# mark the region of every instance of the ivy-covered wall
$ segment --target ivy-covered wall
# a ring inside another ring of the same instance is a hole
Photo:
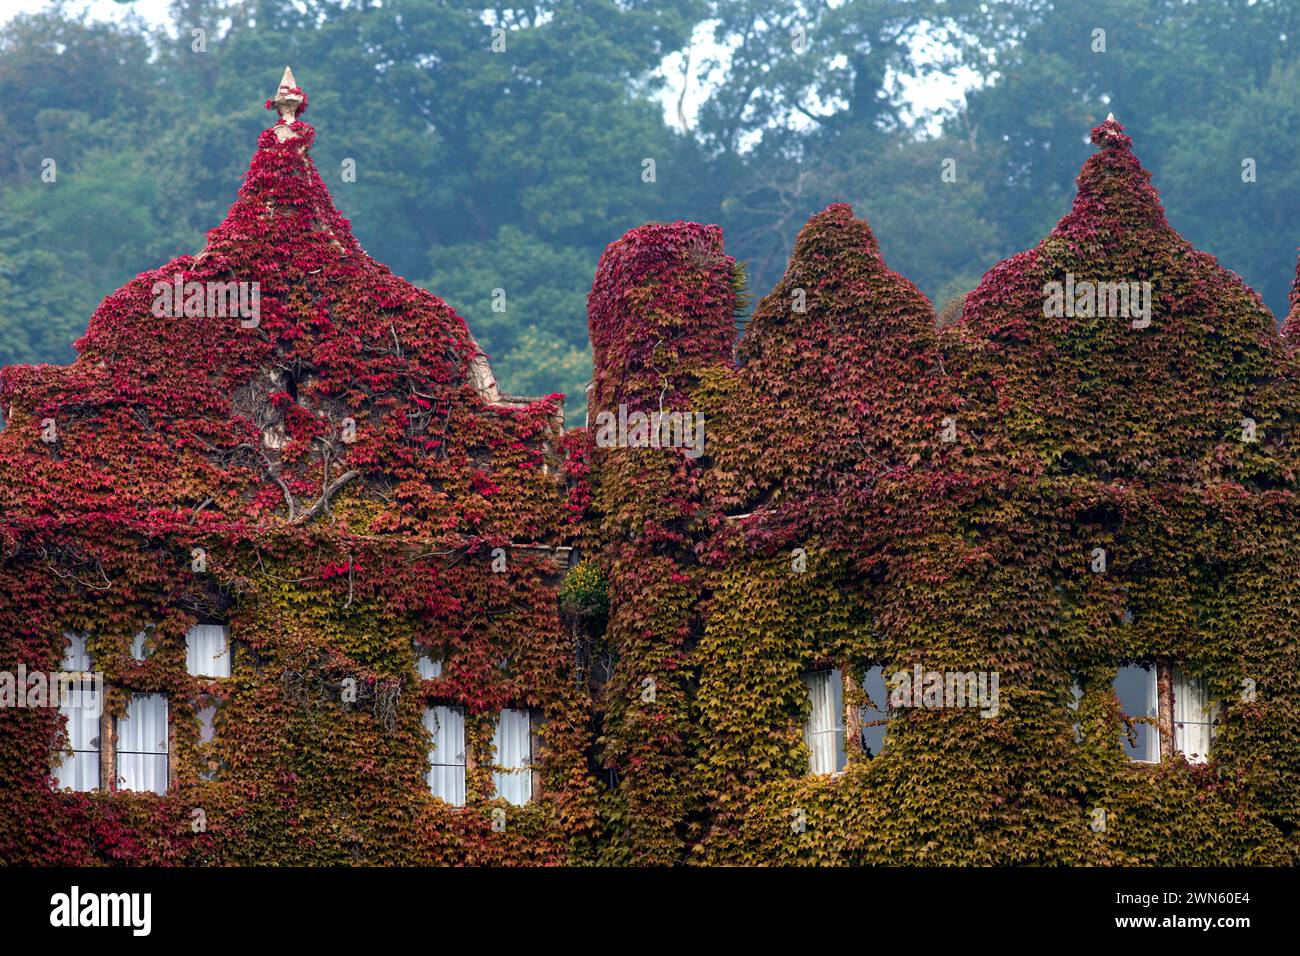
[[[1242,281],[1176,235],[1120,124],[1098,126],[1073,209],[1038,247],[995,266],[943,326],[911,283],[888,270],[868,226],[840,203],[812,217],[798,238],[785,278],[759,305],[735,355],[697,372],[686,406],[703,411],[709,428],[700,499],[690,524],[703,623],[684,653],[692,674],[693,775],[676,784],[695,826],[685,859],[710,863],[1197,864],[1296,863],[1300,849],[1296,813],[1300,776],[1297,620],[1297,369],[1269,312]],[[1138,731],[1111,686],[1121,665],[1169,664],[1204,682],[1221,707],[1209,762],[1191,764],[1172,748],[1170,715],[1153,720],[1165,757],[1156,764],[1129,760],[1120,739]],[[869,668],[998,675],[1000,695],[995,715],[967,707],[894,706],[881,752],[869,756],[856,743]],[[811,775],[803,727],[811,706],[801,674],[833,666],[843,674],[848,765],[841,774]],[[1132,315],[1052,296],[1087,282],[1135,283]],[[594,470],[594,484],[633,488],[609,465]],[[662,450],[622,450],[627,459],[652,461]],[[635,515],[619,526],[635,538]]]
[[[68,632],[83,634],[116,716],[133,692],[169,695],[171,783],[165,794],[58,790],[51,774],[69,735],[56,707],[0,707],[0,864],[1293,863],[1300,859],[1300,648],[1297,486],[1300,369],[1257,294],[1174,232],[1120,125],[1098,126],[1073,209],[1038,247],[995,266],[942,325],[915,286],[888,269],[868,225],[839,203],[808,220],[781,283],[759,303],[742,339],[734,330],[748,293],[717,226],[648,224],[612,243],[598,265],[588,308],[595,363],[589,427],[560,433],[560,400],[501,397],[465,324],[442,300],[399,279],[364,253],[311,162],[305,93],[287,84],[269,104],[282,118],[262,135],[239,198],[202,251],[137,277],[99,306],[72,366],[6,368],[0,388],[0,670],[57,671]],[[1119,742],[1132,729],[1110,684],[1120,665],[1170,661],[1206,683],[1223,708],[1210,761],[1130,762]],[[879,754],[857,746],[865,674],[919,669],[999,675],[997,711],[896,706]],[[540,714],[534,799],[516,807],[493,795],[493,719],[506,707]],[[840,774],[809,774],[807,671],[835,667],[842,673],[848,764]],[[437,703],[466,711],[466,806],[453,808],[430,793],[424,709]],[[1053,282],[1150,282],[1150,323],[1044,307]],[[156,283],[256,282],[261,316],[158,313]],[[229,678],[195,678],[186,667],[186,631],[209,621],[227,624],[236,649]],[[703,444],[675,447],[627,424],[675,415],[703,427]],[[202,740],[198,710],[216,705],[215,738]],[[442,661],[438,677],[420,678],[417,651]],[[153,653],[138,661],[129,648],[142,629]]]

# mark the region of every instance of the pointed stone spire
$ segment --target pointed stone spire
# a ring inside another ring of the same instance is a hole
[[[1093,144],[1106,148],[1118,148],[1131,147],[1133,141],[1125,134],[1125,129],[1115,118],[1113,112],[1109,112],[1105,120],[1092,130],[1090,138]]]
[[[306,108],[307,102],[306,94],[298,87],[291,68],[286,66],[275,96],[266,103],[266,108],[276,110],[281,119],[276,128],[276,135],[282,142],[297,135],[288,128]]]
[[[1108,112],[1107,118],[1092,131],[1091,140],[1094,144],[1101,146],[1131,144],[1131,140],[1125,135],[1123,126],[1116,120],[1113,112]]]

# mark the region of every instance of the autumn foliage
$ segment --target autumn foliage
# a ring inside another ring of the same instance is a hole
[[[0,709],[0,863],[713,863],[1238,864],[1300,861],[1299,477],[1300,371],[1256,293],[1173,231],[1122,127],[1099,125],[1073,208],[1038,246],[993,267],[942,328],[925,296],[887,266],[869,226],[842,203],[814,215],[799,235],[786,273],[736,341],[745,282],[717,227],[686,223],[644,225],[608,246],[587,303],[595,366],[590,412],[702,412],[706,452],[599,444],[594,428],[558,431],[559,397],[505,402],[483,383],[479,349],[457,313],[365,255],[308,156],[314,132],[295,115],[263,133],[238,200],[202,250],[135,278],[98,307],[72,366],[5,369],[0,465],[0,665],[56,671],[66,630],[84,632],[119,713],[129,692],[166,692],[172,704],[174,782],[165,795],[57,791],[49,773],[67,733],[56,709]],[[863,754],[850,731],[845,772],[811,777],[803,729],[810,708],[801,673],[832,665],[844,672],[846,713],[856,713],[866,670],[916,667],[999,673],[1000,711],[900,709],[878,756]],[[1133,764],[1118,746],[1124,723],[1111,682],[1119,665],[1159,658],[1204,678],[1223,707],[1211,761]],[[491,718],[504,707],[544,712],[538,798],[521,808],[493,798]],[[464,707],[471,764],[463,811],[429,794],[423,708],[438,701]],[[155,283],[257,282],[261,316],[157,315]],[[1150,320],[1044,307],[1054,283],[1149,283]],[[195,622],[227,621],[238,644],[232,677],[212,682],[186,673],[183,636]],[[191,702],[219,704],[216,741],[201,744]],[[572,544],[587,557],[566,586],[552,549]],[[133,634],[151,625],[158,648],[142,663],[128,653]],[[348,707],[329,690],[351,676],[369,692]],[[439,678],[418,678],[417,648],[444,661]]]
[[[704,626],[691,657],[698,674],[695,790],[701,836],[689,858],[716,863],[1236,864],[1294,862],[1298,742],[1293,561],[1297,545],[1294,369],[1271,317],[1253,290],[1174,233],[1122,127],[1109,120],[1092,133],[1099,150],[1084,166],[1074,207],[1039,246],[995,266],[965,299],[960,318],[938,331],[929,302],[885,266],[868,226],[839,204],[813,217],[798,238],[786,277],[759,305],[733,362],[717,362],[691,394],[710,424],[704,512],[696,512],[692,539],[704,566]],[[810,776],[802,730],[809,706],[801,673],[835,665],[845,674],[846,715],[864,701],[860,680],[871,666],[908,671],[925,669],[996,672],[1001,678],[1000,712],[991,718],[960,709],[894,711],[883,751],[869,759],[849,736],[848,768],[839,776]],[[1211,762],[1191,765],[1175,753],[1156,766],[1131,763],[1117,744],[1128,728],[1111,685],[1118,665],[1168,660],[1205,680],[1222,707]],[[1048,304],[1052,288],[1079,283],[1150,283],[1150,319],[1085,306],[1059,314]],[[1090,561],[1099,548],[1109,557],[1103,574]]]
[[[101,303],[70,367],[15,367],[3,373],[6,427],[0,435],[0,662],[46,671],[59,668],[65,631],[86,632],[95,667],[106,674],[110,713],[121,713],[129,691],[169,693],[174,783],[166,795],[55,792],[50,764],[66,738],[57,710],[0,709],[0,862],[281,863],[561,862],[593,827],[586,705],[566,678],[568,635],[554,610],[562,571],[545,549],[567,541],[568,471],[558,432],[559,399],[492,404],[469,374],[478,351],[463,321],[441,300],[395,276],[361,250],[310,159],[311,126],[283,119],[262,135],[237,201],[198,256],[183,256],[132,281]],[[544,801],[515,810],[503,832],[492,828],[491,719],[506,706],[546,710]],[[431,701],[465,707],[467,747],[479,759],[467,782],[473,810],[459,812],[434,799],[425,784],[428,743],[420,718]],[[260,321],[207,314],[157,315],[154,285],[183,282],[250,282],[261,286]],[[211,682],[186,673],[184,633],[205,620],[228,622],[236,647],[232,677]],[[215,742],[199,745],[196,702],[218,704]],[[446,661],[440,677],[421,682],[414,669],[417,648]],[[150,626],[158,649],[142,663],[127,652],[134,634]],[[391,722],[376,719],[377,688],[399,688]],[[345,707],[337,688],[349,677],[362,688],[358,704]],[[509,551],[505,574],[490,567],[497,548]],[[205,811],[206,831],[191,826],[195,808]]]

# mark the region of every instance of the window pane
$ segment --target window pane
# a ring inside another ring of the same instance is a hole
[[[1113,685],[1120,702],[1122,713],[1130,717],[1155,717],[1157,713],[1157,679],[1155,667],[1129,666],[1119,669]],[[1127,734],[1121,733],[1121,739],[1125,753],[1132,759],[1153,762],[1159,760],[1159,737],[1157,729],[1150,724],[1138,724],[1134,726],[1136,744],[1131,743]]]
[[[810,772],[814,774],[832,773],[842,769],[845,763],[844,732],[842,721],[842,678],[839,669],[804,674],[803,679],[808,688],[812,707],[804,733],[810,752]]]
[[[1071,691],[1070,710],[1076,713],[1083,696],[1083,690],[1078,680],[1074,679],[1072,682]],[[1082,736],[1079,723],[1076,716],[1072,723],[1073,730],[1076,742],[1082,742]]]
[[[60,712],[68,716],[67,730],[70,744],[77,751],[97,751],[100,723],[99,718],[102,711],[101,695],[92,682],[68,684],[66,692],[61,695]]]
[[[494,771],[494,781],[497,795],[516,805],[524,805],[531,797],[531,720],[528,710],[505,709],[498,719],[494,736],[495,764],[503,770]]]
[[[869,757],[879,755],[884,744],[887,727],[883,724],[871,726],[872,722],[886,720],[888,716],[888,700],[885,679],[882,667],[874,666],[868,670],[864,680],[864,690],[871,701],[861,709],[861,717],[863,724],[861,735],[863,748]]]
[[[59,786],[80,791],[98,790],[100,773],[99,736],[99,719],[102,708],[102,697],[89,682],[82,684],[71,684],[60,698],[60,712],[67,717],[67,736],[74,753],[70,756],[64,756],[54,775]]]
[[[1204,681],[1191,678],[1178,668],[1173,668],[1174,716],[1174,748],[1183,753],[1189,762],[1202,763],[1207,761],[1214,733],[1213,723],[1217,716],[1217,709],[1209,701],[1208,688]]]
[[[228,628],[222,625],[196,625],[187,633],[187,671],[194,676],[217,678],[229,677],[231,670],[230,652],[228,638]]]
[[[81,792],[93,791],[99,788],[100,759],[98,751],[83,751],[64,757],[63,761],[55,770],[54,774],[57,785],[61,788],[69,788]]]
[[[195,701],[195,715],[199,725],[199,741],[201,745],[211,743],[215,738],[215,720],[217,709],[215,704],[199,707]],[[218,773],[218,762],[214,756],[200,748],[200,764],[202,768],[198,774],[201,779],[209,781],[216,780]]]
[[[421,680],[431,680],[440,677],[442,672],[442,660],[435,656],[433,651],[416,644],[417,668]]]
[[[464,713],[459,707],[435,706],[425,710],[424,723],[432,738],[432,745],[429,754],[430,769],[427,776],[428,785],[434,795],[453,805],[460,806],[465,803],[465,772]]]
[[[150,792],[165,795],[167,787],[167,754],[122,753],[118,752],[117,757],[118,789],[123,791]]]
[[[62,670],[70,672],[91,672],[91,661],[86,645],[86,635],[72,632],[64,632],[66,642]]]
[[[129,702],[126,715],[117,721],[117,773],[119,790],[150,791],[161,794],[167,791],[167,697],[162,694],[135,694]]]
[[[196,714],[200,727],[200,743],[210,743],[215,737],[215,722],[216,708],[214,704],[196,710]]]

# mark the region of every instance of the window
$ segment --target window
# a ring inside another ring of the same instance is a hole
[[[196,717],[200,725],[200,743],[208,743],[215,739],[215,727],[216,705],[209,705],[200,708],[196,706]]]
[[[210,744],[215,738],[215,721],[217,710],[216,704],[209,704],[205,706],[199,706],[199,702],[195,701],[194,705],[196,718],[199,724],[199,742],[201,751],[206,751],[205,745]],[[218,761],[209,758],[204,761],[204,769],[199,771],[199,777],[207,782],[216,778],[219,767]]]
[[[843,689],[841,673],[837,668],[806,673],[802,677],[811,697],[811,711],[805,729],[805,738],[810,751],[810,773],[825,774],[841,771],[845,764],[845,748],[843,718]]]
[[[432,738],[432,746],[429,753],[430,768],[427,775],[428,785],[435,796],[455,806],[463,806],[465,801],[466,766],[464,723],[464,711],[459,707],[436,706],[425,709],[424,723]]]
[[[493,742],[495,755],[494,781],[496,794],[514,805],[525,805],[532,797],[532,724],[530,711],[506,708],[497,719]]]
[[[135,661],[146,661],[153,651],[152,636],[148,633],[152,627],[139,631],[134,637],[131,648],[131,656]]]
[[[116,771],[118,789],[163,794],[167,791],[168,763],[168,714],[167,697],[162,694],[133,694],[128,704],[126,714],[117,721]]]
[[[91,659],[88,649],[85,635],[65,631],[64,636],[66,642],[62,670],[71,673],[90,673],[92,666]]]
[[[1206,763],[1215,733],[1219,710],[1218,704],[1211,702],[1205,682],[1188,676],[1177,665],[1161,663],[1119,668],[1115,684],[1124,714],[1131,719],[1138,716],[1159,717],[1160,722],[1173,737],[1165,739],[1163,753],[1179,752],[1191,763]],[[1137,725],[1137,746],[1124,739],[1125,752],[1135,760],[1155,762],[1161,758],[1162,746],[1159,728],[1151,724]]]
[[[417,672],[422,680],[432,680],[442,676],[442,661],[434,652],[416,643],[415,647]]]
[[[189,674],[200,677],[215,678],[225,678],[231,675],[231,658],[227,627],[220,625],[203,624],[192,627],[186,635],[186,661]]]
[[[861,746],[864,753],[870,757],[878,756],[885,742],[887,728],[884,722],[888,717],[888,698],[883,668],[877,664],[868,670],[863,683],[863,688],[870,701],[861,708]]]
[[[1156,718],[1158,713],[1157,671],[1155,667],[1150,664],[1120,667],[1113,684],[1124,716],[1135,722],[1139,718]],[[1132,759],[1144,762],[1157,762],[1160,756],[1158,728],[1152,723],[1133,722],[1132,727],[1132,738],[1126,733],[1121,735],[1125,753]]]
[[[170,726],[169,699],[164,693],[134,693],[129,696],[124,713],[113,721],[104,711],[106,689],[102,685],[102,676],[89,673],[92,665],[85,635],[65,633],[66,644],[62,668],[69,686],[67,694],[60,699],[60,711],[67,717],[67,735],[72,754],[62,754],[53,774],[58,786],[86,792],[104,787],[117,790],[166,794],[170,780]],[[200,706],[197,700],[194,705],[202,743],[210,742],[214,735],[215,706]],[[144,661],[153,650],[151,627],[136,634],[131,647],[132,658]],[[209,651],[202,637],[196,642],[187,642],[187,652],[192,664],[196,645]],[[199,772],[202,779],[213,779],[212,763],[208,772]],[[229,673],[228,649],[225,655],[225,673]],[[223,648],[225,628],[215,629],[221,634]]]
[[[67,735],[73,752],[70,756],[65,754],[54,772],[58,786],[83,792],[97,790],[100,784],[100,720],[103,703],[101,694],[93,682],[84,677],[91,671],[91,662],[84,635],[67,633],[62,672],[79,677],[75,680],[70,678],[66,697],[61,698],[60,711],[67,719]]]
[[[1218,705],[1209,703],[1208,687],[1204,681],[1190,678],[1176,665],[1172,670],[1173,718],[1174,750],[1182,753],[1190,763],[1203,763],[1207,761],[1218,715]]]
[[[1072,726],[1076,742],[1082,742],[1083,738],[1077,716],[1077,712],[1082,699],[1084,692],[1079,680],[1076,678],[1072,680],[1071,689],[1071,699],[1069,705],[1070,710],[1076,715],[1072,722]]]

